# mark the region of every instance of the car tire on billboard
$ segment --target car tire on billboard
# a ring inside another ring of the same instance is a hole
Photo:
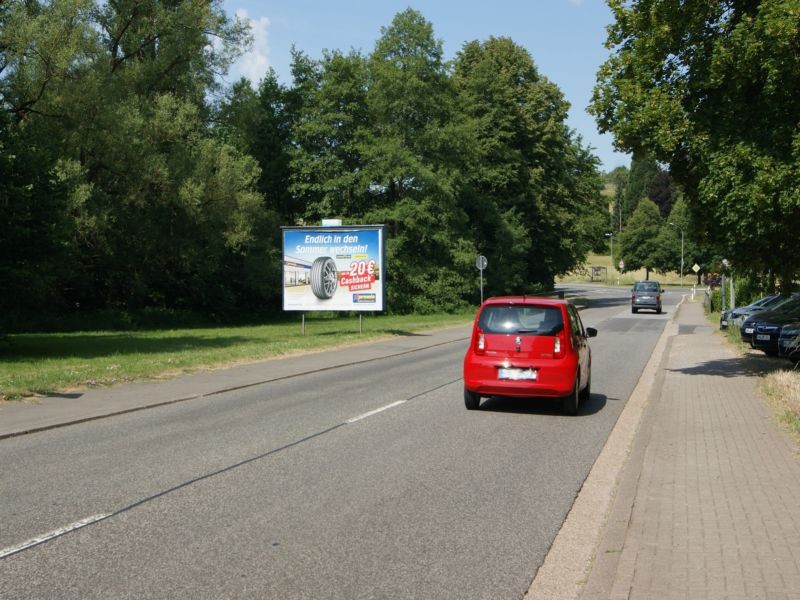
[[[331,299],[335,293],[338,286],[338,274],[335,261],[329,257],[320,257],[314,260],[311,268],[310,279],[312,291],[315,296],[320,299]]]

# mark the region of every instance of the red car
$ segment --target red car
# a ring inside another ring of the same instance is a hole
[[[504,396],[561,398],[564,412],[571,415],[577,414],[580,400],[589,398],[591,385],[591,352],[588,339],[597,335],[597,330],[590,327],[584,328],[576,307],[569,300],[527,296],[492,297],[483,303],[475,318],[471,342],[464,359],[464,397],[466,408],[471,410],[478,409],[481,396]]]

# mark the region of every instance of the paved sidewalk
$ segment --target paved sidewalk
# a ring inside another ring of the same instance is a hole
[[[581,598],[588,599],[767,599],[800,598],[800,460],[788,439],[780,432],[756,391],[757,377],[747,371],[744,363],[712,329],[699,303],[682,303],[667,343],[650,400],[617,487],[616,496]]]
[[[466,325],[400,336],[291,357],[279,358],[217,370],[196,372],[165,381],[155,381],[91,389],[78,392],[43,397],[23,402],[0,402],[0,439],[60,426],[192,399],[263,384],[268,382],[331,369],[346,365],[363,363],[446,344],[461,343],[466,347],[471,331],[470,325]]]

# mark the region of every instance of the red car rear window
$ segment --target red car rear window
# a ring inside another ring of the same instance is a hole
[[[479,318],[478,325],[484,333],[495,334],[505,334],[553,335],[563,328],[563,321],[560,307],[525,305],[506,306],[498,305],[489,305],[484,307]]]

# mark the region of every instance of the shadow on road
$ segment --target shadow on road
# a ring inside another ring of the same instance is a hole
[[[629,298],[623,297],[618,297],[614,298],[592,298],[588,299],[588,308],[605,308],[623,306],[629,304],[630,302]]]
[[[498,397],[491,397],[481,401],[480,410],[509,414],[556,416],[564,416],[561,407],[561,401],[557,399],[536,397],[524,398]],[[578,417],[596,414],[603,410],[609,400],[605,395],[593,393],[588,401],[581,402]]]

